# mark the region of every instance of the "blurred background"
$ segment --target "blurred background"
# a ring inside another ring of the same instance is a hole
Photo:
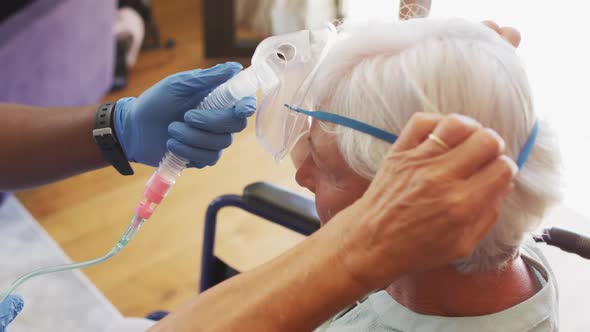
[[[208,67],[224,61],[239,61],[246,67],[256,45],[267,36],[320,26],[335,19],[396,18],[412,14],[423,15],[429,6],[432,17],[463,17],[474,20],[492,19],[500,24],[517,27],[522,33],[522,43],[518,50],[527,67],[538,112],[551,120],[560,137],[564,160],[565,202],[548,218],[548,223],[587,225],[590,207],[586,202],[590,162],[586,154],[590,141],[587,125],[590,119],[585,98],[586,81],[590,74],[587,60],[590,56],[586,33],[590,29],[585,0],[574,0],[558,6],[554,1],[419,0],[406,2],[421,5],[401,10],[399,0],[103,0],[42,0],[7,1],[0,6],[0,101],[55,106],[91,104],[137,95],[166,76],[181,71]],[[166,200],[132,243],[120,254],[107,263],[83,271],[91,282],[125,316],[143,316],[156,309],[172,310],[197,292],[204,212],[207,206],[216,196],[229,193],[240,193],[248,183],[266,181],[309,195],[294,183],[294,170],[288,161],[279,164],[257,143],[252,120],[249,127],[238,135],[217,166],[200,170],[186,170]],[[136,175],[124,178],[110,167],[37,189],[16,193],[17,197],[34,218],[72,260],[79,261],[102,255],[114,244],[127,225],[152,169],[134,164]],[[226,209],[221,213],[216,253],[240,270],[246,270],[269,259],[300,241],[300,236],[240,212]],[[574,270],[579,261],[568,256],[560,269]],[[566,282],[578,282],[565,276]],[[42,284],[42,279],[30,282]]]

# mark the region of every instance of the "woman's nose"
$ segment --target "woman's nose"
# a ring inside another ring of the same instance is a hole
[[[297,170],[295,177],[296,182],[301,186],[306,188],[315,194],[315,179],[313,173],[314,172],[313,167],[313,163],[310,156],[307,156],[303,162]]]

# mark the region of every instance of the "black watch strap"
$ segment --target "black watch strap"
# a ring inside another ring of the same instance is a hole
[[[121,175],[133,175],[134,172],[121,146],[117,140],[115,135],[112,117],[116,103],[113,102],[100,105],[96,112],[93,134],[94,139],[101,151],[104,160],[108,161]]]

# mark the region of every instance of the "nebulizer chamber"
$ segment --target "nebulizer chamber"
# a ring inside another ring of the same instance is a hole
[[[240,99],[257,94],[262,95],[263,99],[258,109],[256,128],[257,135],[261,143],[278,159],[282,158],[292,143],[293,136],[302,128],[302,119],[292,112],[287,112],[283,105],[287,103],[298,105],[306,94],[311,77],[326,53],[328,46],[335,35],[335,28],[331,25],[327,28],[314,31],[305,30],[280,36],[269,37],[261,42],[254,53],[251,66],[243,70],[211,92],[196,108],[201,109],[227,109],[236,104]],[[0,303],[23,283],[31,278],[45,274],[87,267],[101,263],[113,257],[130,242],[145,220],[149,219],[174,184],[177,178],[188,164],[187,160],[168,151],[147,183],[141,200],[135,209],[135,213],[128,228],[113,248],[103,256],[89,261],[35,270],[22,276],[13,282],[0,296]]]

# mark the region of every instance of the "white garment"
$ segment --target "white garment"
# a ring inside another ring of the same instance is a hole
[[[387,331],[406,332],[412,331],[421,332],[431,331],[446,332],[476,331],[483,332],[490,331],[515,332],[536,331],[558,331],[558,298],[556,282],[553,274],[544,256],[532,241],[521,245],[521,258],[533,269],[543,285],[542,289],[529,299],[511,308],[489,315],[470,317],[447,317],[418,314],[401,305],[386,292],[382,291],[377,292],[347,311],[342,312],[316,330],[316,332],[368,331],[373,332]]]
[[[144,332],[152,326],[156,324],[157,322],[150,320],[142,318],[124,318],[117,320],[113,321],[112,324],[103,332]]]

